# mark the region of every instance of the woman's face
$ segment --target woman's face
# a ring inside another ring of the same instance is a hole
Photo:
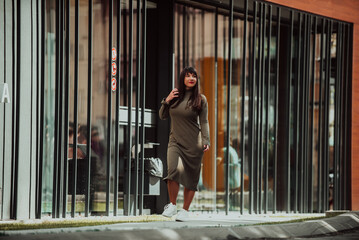
[[[185,76],[184,80],[184,84],[185,84],[187,90],[192,88],[196,85],[197,81],[197,76],[193,73],[187,73]]]

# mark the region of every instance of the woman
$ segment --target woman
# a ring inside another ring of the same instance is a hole
[[[180,184],[184,185],[184,202],[183,209],[178,212],[176,219],[178,221],[185,221],[188,217],[188,210],[194,196],[200,176],[201,164],[203,153],[209,150],[210,143],[209,132],[207,102],[206,97],[199,92],[198,77],[196,70],[192,67],[187,67],[182,70],[179,78],[178,89],[174,88],[166,98],[161,101],[162,105],[159,112],[160,119],[164,120],[171,116],[171,129],[169,139],[167,155],[168,174],[166,178],[170,202],[166,205],[162,215],[168,217],[174,216],[177,212],[176,202]]]

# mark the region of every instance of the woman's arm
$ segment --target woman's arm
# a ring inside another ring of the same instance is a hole
[[[169,112],[170,102],[175,98],[177,98],[179,93],[177,88],[174,88],[169,94],[166,99],[165,97],[161,102],[162,105],[159,111],[159,116],[161,120],[164,120],[168,118],[169,116]]]
[[[161,102],[161,107],[159,111],[159,118],[162,120],[166,120],[169,116],[169,108],[170,106],[168,102],[167,103],[165,97]]]
[[[201,128],[201,132],[203,145],[208,145],[207,149],[210,145],[210,135],[209,131],[208,114],[208,105],[206,97],[203,94],[202,96],[202,107],[199,117]]]

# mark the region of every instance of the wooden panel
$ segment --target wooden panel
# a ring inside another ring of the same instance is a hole
[[[353,49],[352,92],[352,136],[351,154],[352,152],[351,167],[352,172],[351,181],[351,199],[352,203],[351,210],[359,210],[359,136],[359,108],[354,107],[359,105],[359,30],[359,5],[357,0],[302,0],[298,1],[288,0],[266,0],[269,2],[276,3],[285,6],[313,13],[332,18],[353,23],[354,23]]]
[[[208,189],[214,190],[215,186],[215,180],[214,176],[215,172],[215,151],[216,137],[215,126],[216,119],[215,118],[215,110],[216,106],[215,101],[215,59],[212,57],[205,57],[201,62],[202,70],[201,68],[202,77],[203,81],[201,81],[201,89],[202,93],[206,96],[208,103],[208,117],[210,128],[210,136],[211,146],[208,152],[204,154],[203,160],[202,177],[204,186]]]

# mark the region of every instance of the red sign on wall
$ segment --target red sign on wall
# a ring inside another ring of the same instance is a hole
[[[115,47],[113,47],[112,50],[112,61],[116,61],[117,56],[117,52]]]
[[[111,87],[112,91],[116,91],[117,87],[117,82],[115,78],[112,78],[111,85]]]
[[[117,70],[117,66],[115,62],[113,62],[112,65],[112,76],[116,76]]]

